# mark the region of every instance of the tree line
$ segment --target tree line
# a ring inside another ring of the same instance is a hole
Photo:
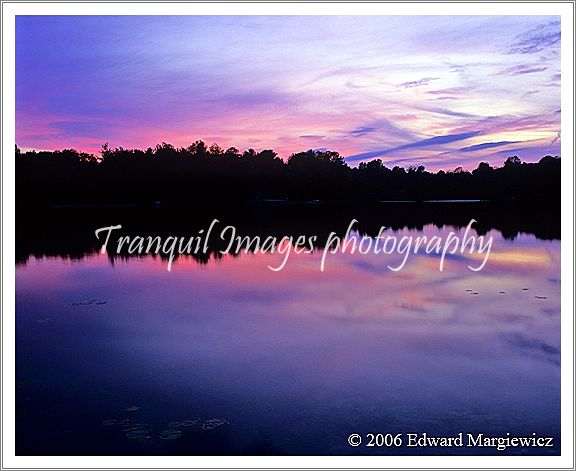
[[[147,150],[115,148],[104,143],[99,156],[70,149],[51,151],[22,151],[16,146],[16,204],[29,206],[67,204],[191,204],[222,203],[228,204],[246,201],[414,201],[442,199],[468,199],[542,201],[560,200],[560,157],[547,155],[536,163],[524,163],[516,156],[509,157],[502,167],[494,168],[484,161],[471,171],[465,171],[460,167],[450,171],[428,172],[424,166],[388,167],[379,159],[361,163],[352,169],[338,152],[326,150],[310,150],[292,154],[285,162],[271,149],[257,152],[251,148],[242,152],[233,147],[225,150],[217,145],[208,146],[202,141],[197,141],[187,147],[176,147],[165,142]]]

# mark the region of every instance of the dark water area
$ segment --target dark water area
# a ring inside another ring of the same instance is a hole
[[[322,204],[296,205],[269,203],[235,208],[56,208],[40,212],[18,211],[16,233],[16,454],[23,455],[457,455],[560,454],[560,212],[544,208],[486,203],[369,205],[362,207],[328,207]],[[94,229],[122,223],[124,233],[147,235],[191,235],[214,219],[236,226],[242,235],[318,235],[318,251],[292,256],[284,269],[275,273],[266,267],[278,260],[278,254],[246,253],[218,257],[218,245],[201,257],[179,257],[169,273],[161,257],[102,254]],[[495,240],[485,269],[476,272],[467,268],[478,256],[466,254],[449,256],[441,273],[436,254],[418,254],[398,273],[386,268],[394,257],[345,253],[332,256],[324,272],[320,272],[321,247],[332,230],[342,235],[352,218],[359,220],[355,234],[375,237],[381,225],[394,235],[445,236],[449,230],[461,235],[470,219],[477,219],[477,233]],[[552,437],[553,447],[511,447],[501,451],[493,447],[350,447],[348,435],[426,433],[430,436],[453,436],[459,433],[499,437],[524,436]],[[206,422],[218,418],[227,422]]]

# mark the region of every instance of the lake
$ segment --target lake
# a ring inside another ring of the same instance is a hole
[[[51,227],[49,237],[30,230],[17,242],[16,291],[16,453],[22,455],[192,455],[560,454],[560,238],[522,229],[516,232],[490,226],[483,233],[495,240],[485,269],[471,272],[469,255],[449,256],[441,273],[436,255],[416,255],[398,272],[389,271],[390,258],[375,255],[345,254],[331,256],[324,272],[320,272],[321,251],[292,256],[284,269],[275,273],[266,267],[279,261],[278,254],[244,254],[204,259],[178,258],[169,273],[160,257],[114,257],[100,253],[92,232],[99,224],[86,224],[89,230],[70,233],[74,218],[66,226]],[[459,432],[492,436],[553,436],[552,448],[514,447],[501,452],[492,447],[350,447],[348,435],[425,433],[431,436],[453,436]],[[463,227],[425,220],[420,224],[399,223],[390,234],[444,236],[451,230],[461,234]],[[281,232],[288,226],[260,217],[258,230]],[[291,231],[305,231],[291,220]],[[374,216],[370,223],[378,227],[381,221]],[[217,417],[227,422],[206,422]]]

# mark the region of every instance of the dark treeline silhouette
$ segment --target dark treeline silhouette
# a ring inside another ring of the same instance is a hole
[[[212,203],[233,204],[244,201],[282,200],[287,201],[355,201],[463,199],[510,200],[560,202],[560,157],[545,156],[537,163],[524,163],[516,156],[508,158],[502,167],[494,168],[484,162],[471,172],[458,168],[452,171],[429,172],[422,166],[387,168],[379,158],[352,169],[337,152],[312,150],[293,154],[285,162],[272,150],[255,151],[251,149],[241,152],[234,147],[224,150],[215,144],[209,147],[200,140],[189,146],[178,148],[165,143],[146,150],[111,148],[105,143],[99,156],[70,149],[50,152],[21,151],[16,147],[16,206],[36,206],[82,204],[137,204],[188,205]]]
[[[557,211],[541,206],[526,205],[513,202],[476,202],[472,203],[413,203],[296,205],[265,206],[245,205],[240,209],[227,207],[186,209],[171,207],[158,209],[143,207],[122,208],[118,207],[94,208],[53,208],[39,212],[25,212],[17,216],[16,235],[16,263],[25,264],[30,257],[61,257],[67,259],[81,259],[99,251],[103,242],[94,236],[97,228],[121,224],[123,229],[113,236],[135,236],[188,237],[197,235],[200,229],[206,229],[214,218],[220,221],[206,253],[192,254],[193,260],[203,264],[220,257],[219,252],[229,243],[219,238],[217,233],[229,224],[237,228],[237,235],[264,238],[271,236],[280,239],[285,236],[317,236],[315,248],[323,248],[331,231],[342,237],[352,219],[359,220],[355,228],[360,235],[377,236],[382,225],[393,231],[405,229],[420,231],[427,225],[451,228],[465,228],[472,218],[478,220],[472,227],[480,236],[491,230],[497,230],[507,239],[514,239],[521,233],[534,234],[538,239],[560,239],[560,219]],[[122,253],[118,255],[108,252],[111,264],[120,259],[139,256]]]

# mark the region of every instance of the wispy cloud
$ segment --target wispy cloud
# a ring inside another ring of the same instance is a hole
[[[500,141],[498,142],[488,142],[474,145],[466,147],[460,148],[459,151],[464,152],[473,152],[486,149],[491,148],[497,147],[509,144],[514,144],[520,141]]]
[[[378,129],[375,127],[360,127],[352,131],[350,131],[350,134],[355,135],[362,135],[370,133],[372,133]]]
[[[364,160],[381,156],[395,151],[413,148],[420,148],[441,145],[468,139],[483,133],[481,131],[473,131],[469,132],[459,133],[437,136],[387,149],[363,153],[346,157],[346,161],[351,161]]]
[[[501,71],[496,73],[495,75],[504,76],[513,76],[522,75],[540,72],[547,70],[548,68],[544,66],[524,65],[517,65],[505,69]]]
[[[441,144],[445,144],[467,139],[482,134],[482,131],[473,131],[469,132],[459,133],[432,137],[419,141],[401,146],[397,149],[404,149],[418,147],[424,147]]]
[[[373,137],[385,135],[391,142],[398,141],[409,141],[415,139],[415,134],[411,131],[401,126],[400,123],[404,120],[395,115],[385,119],[383,118],[371,120],[366,122],[362,125],[357,127],[351,131],[345,131],[342,136],[346,139],[350,137],[358,138],[367,137]],[[407,118],[411,123],[414,119],[418,119],[417,116],[412,116]]]
[[[406,89],[411,88],[422,86],[426,86],[427,85],[434,81],[439,79],[439,77],[426,77],[416,81],[410,81],[399,84],[397,87]]]
[[[437,95],[442,95],[461,96],[465,95],[470,92],[470,89],[466,87],[448,87],[450,88],[445,88],[434,90],[428,90],[427,92],[428,94]]]
[[[561,35],[560,30],[560,21],[554,21],[542,24],[533,27],[524,33],[518,35],[513,43],[509,47],[507,52],[510,54],[531,54],[540,52],[545,49],[559,44]]]
[[[454,110],[447,108],[432,106],[416,106],[416,108],[427,112],[434,113],[447,116],[463,118],[476,118],[479,116],[467,112],[459,111]]]

